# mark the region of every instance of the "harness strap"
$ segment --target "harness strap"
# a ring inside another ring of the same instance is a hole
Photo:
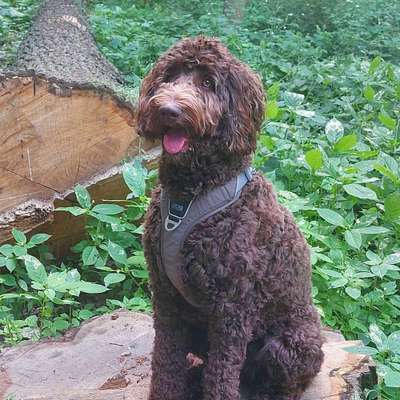
[[[168,277],[174,285],[189,302],[195,305],[184,293],[184,284],[182,278],[181,268],[183,263],[181,250],[185,240],[188,235],[197,224],[227,207],[235,202],[239,197],[244,186],[252,179],[253,171],[250,167],[223,185],[215,188],[210,191],[187,202],[183,202],[168,198],[164,190],[161,191],[161,215],[163,223],[161,231],[161,258],[163,267]]]

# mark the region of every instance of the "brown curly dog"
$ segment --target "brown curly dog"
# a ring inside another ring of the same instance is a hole
[[[168,230],[162,215],[162,196],[187,206],[194,199],[201,199],[235,179],[249,167],[256,145],[256,136],[264,116],[264,93],[260,78],[236,58],[215,38],[196,37],[182,40],[162,55],[143,82],[138,107],[138,130],[143,137],[162,140],[163,151],[159,167],[160,186],[154,190],[145,223],[144,245],[153,295],[155,336],[150,400],[240,400],[240,393],[250,400],[298,400],[320,368],[323,358],[319,316],[312,304],[309,249],[290,213],[278,203],[271,184],[258,172],[243,187],[239,196],[233,203],[197,223],[185,236],[174,266],[166,263],[163,256],[161,243]]]

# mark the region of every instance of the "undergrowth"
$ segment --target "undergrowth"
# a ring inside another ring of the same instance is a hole
[[[261,131],[254,163],[275,185],[281,202],[292,211],[312,250],[314,300],[326,325],[339,330],[349,339],[361,339],[364,345],[350,350],[372,355],[377,362],[380,383],[365,395],[369,399],[400,399],[400,144],[399,140],[400,80],[399,60],[400,50],[399,2],[379,0],[341,0],[334,2],[323,0],[252,0],[245,10],[231,10],[224,1],[200,2],[142,0],[137,2],[111,0],[90,2],[90,19],[96,39],[105,55],[121,70],[130,86],[138,87],[141,80],[161,53],[181,37],[202,34],[217,36],[240,58],[261,74],[268,94],[266,120]],[[144,188],[145,182],[154,182],[136,159],[125,167],[125,177],[133,194],[128,202],[94,206],[82,186],[76,189],[78,205],[62,212],[87,215],[87,238],[73,247],[74,256],[60,264],[54,261],[45,246],[46,235],[27,238],[20,232],[14,231],[16,244],[1,247],[0,304],[3,340],[13,344],[25,337],[38,337],[57,333],[92,316],[117,307],[150,311],[146,272],[140,240],[140,221],[148,201]],[[10,39],[2,39],[7,42],[6,53],[11,49]],[[0,21],[8,18],[0,11]],[[16,29],[8,19],[8,26]]]

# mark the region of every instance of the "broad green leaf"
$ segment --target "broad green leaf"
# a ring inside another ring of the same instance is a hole
[[[108,260],[108,255],[103,255],[105,256],[100,255],[99,256],[96,261],[95,266],[98,269],[109,270],[109,267],[106,266],[107,258]],[[112,270],[111,267],[110,270]]]
[[[7,258],[3,256],[0,256],[0,267],[2,267],[6,265]]]
[[[107,274],[104,278],[104,283],[107,287],[112,284],[118,283],[124,281],[126,277],[125,274],[121,273],[109,273],[111,274]]]
[[[37,327],[38,321],[38,317],[35,315],[29,315],[25,320],[25,322],[28,326],[33,327]]]
[[[337,152],[345,152],[351,150],[357,143],[357,135],[353,134],[348,135],[344,136],[335,143],[334,148]]]
[[[140,265],[145,266],[146,264],[146,262],[143,251],[136,251],[134,255],[128,258],[128,264],[133,265]]]
[[[321,218],[322,218],[329,223],[336,226],[340,226],[344,227],[346,224],[345,220],[341,215],[334,211],[329,209],[324,208],[320,208],[316,210]]]
[[[388,336],[387,345],[387,347],[391,352],[396,353],[400,355],[400,331],[396,331],[392,333]]]
[[[383,331],[375,324],[371,324],[369,330],[369,334],[370,338],[372,341],[377,347],[379,351],[385,350],[386,348],[387,337]]]
[[[13,255],[13,246],[9,244],[5,244],[0,246],[0,253],[7,257],[12,257]]]
[[[375,92],[373,88],[372,87],[368,85],[364,90],[363,94],[366,99],[370,102],[372,102],[373,101],[375,96]]]
[[[52,236],[44,233],[40,233],[32,236],[29,241],[29,244],[36,245],[38,245],[47,241],[47,240]]]
[[[48,299],[49,298],[52,302],[55,298],[56,294],[54,290],[49,288],[44,290],[44,293]]]
[[[394,173],[398,175],[399,173],[399,162],[393,157],[392,156],[381,151],[377,159],[377,163],[380,164],[384,165],[388,169]],[[400,178],[400,176],[397,177]]]
[[[384,376],[384,381],[386,385],[386,386],[394,388],[400,388],[400,372],[390,369],[391,370],[387,370],[386,374]]]
[[[389,129],[393,131],[396,129],[397,123],[395,119],[391,118],[388,114],[383,111],[378,115],[378,117],[381,123]]]
[[[359,232],[361,234],[382,234],[390,232],[390,230],[384,227],[378,226],[371,226],[363,228],[359,228],[353,229]]]
[[[359,231],[353,230],[348,230],[350,231],[346,231],[344,235],[346,241],[349,245],[351,247],[359,250],[362,244],[362,237]]]
[[[47,287],[61,293],[65,293],[72,290],[78,288],[79,282],[79,274],[77,277],[74,273],[74,270],[72,270],[67,272],[66,271],[54,272],[50,273],[47,279]]]
[[[98,256],[99,258],[99,253],[96,247],[97,246],[88,246],[83,250],[82,255],[82,260],[84,265],[93,265],[96,263]]]
[[[128,263],[127,262],[127,256],[125,251],[123,247],[122,247],[116,243],[109,241],[107,245],[108,252],[112,259],[119,263],[124,264]]]
[[[379,56],[377,56],[371,61],[370,66],[368,72],[371,75],[373,75],[379,67],[382,61],[382,58]]]
[[[75,216],[77,216],[85,214],[87,211],[88,210],[75,206],[71,206],[73,207],[60,207],[56,208],[56,211],[63,211],[68,212]]]
[[[323,165],[323,157],[321,151],[317,149],[314,149],[307,151],[305,155],[305,159],[307,163],[313,170],[317,170],[321,168]]]
[[[103,222],[110,224],[119,225],[121,222],[121,220],[117,217],[104,214],[99,214],[92,211],[90,211],[89,215]]]
[[[0,283],[1,283],[7,286],[11,287],[15,287],[17,284],[16,280],[14,276],[10,274],[2,274],[4,275],[0,275]]]
[[[25,264],[25,265],[29,278],[34,281],[38,282],[42,284],[45,284],[47,280],[47,273],[44,266],[43,265],[38,259],[31,255],[26,255],[22,257],[22,258]]]
[[[396,192],[387,196],[384,201],[385,213],[386,218],[390,221],[394,221],[400,218],[400,192]]]
[[[143,224],[141,225],[134,230],[133,233],[142,235],[144,232],[144,226]]]
[[[334,143],[336,142],[343,136],[344,130],[343,126],[341,122],[335,118],[329,120],[326,125],[325,128],[325,132],[328,139],[330,143]]]
[[[58,331],[60,331],[68,329],[70,325],[67,321],[61,318],[56,318],[52,324],[54,328]]]
[[[375,164],[374,165],[374,169],[381,173],[383,175],[387,177],[393,181],[396,184],[400,183],[400,177],[391,169],[384,165],[377,163]]]
[[[361,293],[361,292],[359,288],[347,287],[346,286],[345,291],[346,293],[355,300],[356,300],[360,297]]]
[[[351,184],[345,185],[343,186],[344,190],[349,194],[357,198],[363,199],[374,200],[378,200],[375,192],[372,190],[359,184]]]
[[[298,115],[307,118],[311,118],[315,116],[316,115],[315,111],[299,109],[296,109],[295,112]]]
[[[91,282],[81,281],[79,284],[78,288],[81,292],[90,294],[94,294],[103,293],[109,290],[108,288],[102,285],[93,283]]]
[[[9,272],[13,272],[16,268],[17,264],[17,262],[15,258],[8,258],[6,261],[5,265]]]
[[[369,250],[366,253],[367,258],[373,263],[370,265],[376,265],[381,263],[382,261],[382,259],[375,253]]]
[[[21,298],[23,296],[19,293],[7,293],[5,294],[1,294],[0,296],[0,300],[4,300],[11,299]],[[2,283],[2,278],[0,275],[0,283]]]
[[[92,311],[85,309],[83,309],[79,311],[78,316],[81,319],[86,320],[90,318],[95,315]]]
[[[148,279],[149,275],[148,271],[147,270],[137,269],[133,269],[132,272],[133,276],[137,278],[144,279]]]
[[[389,269],[389,265],[381,264],[377,265],[373,265],[371,268],[371,272],[376,276],[377,276],[382,279],[387,273]]]
[[[400,252],[398,252],[389,255],[385,257],[384,262],[388,264],[396,264],[400,263]]]
[[[342,278],[343,274],[337,271],[323,268],[321,268],[320,271],[329,276],[337,278]]]
[[[278,116],[279,112],[279,108],[278,104],[276,100],[272,100],[267,103],[266,110],[266,118],[273,120],[274,119]]]
[[[28,291],[28,286],[26,282],[22,279],[20,279],[18,280],[18,284],[24,291]]]
[[[331,288],[336,288],[343,287],[348,283],[348,279],[344,277],[343,277],[331,282],[330,285]]]
[[[43,290],[46,288],[41,283],[34,281],[31,282],[31,287],[36,290]]]
[[[13,251],[16,257],[19,257],[27,254],[27,248],[25,246],[21,245],[22,246],[16,245],[13,247]]]
[[[372,347],[366,346],[352,346],[344,348],[344,350],[350,353],[360,354],[365,355],[374,355],[378,353],[378,350]]]
[[[78,202],[81,206],[82,207],[86,209],[90,209],[92,204],[91,203],[91,198],[89,193],[85,187],[81,185],[77,185],[74,190],[75,192],[76,198]]]
[[[304,100],[305,96],[303,94],[292,92],[287,91],[283,93],[283,99],[286,105],[290,106],[291,107],[296,107],[300,105]]]
[[[141,196],[145,194],[145,181],[147,174],[147,170],[142,166],[140,158],[135,158],[133,163],[129,163],[125,164],[123,170],[123,174],[124,180],[127,185],[131,191],[132,197],[137,197]]]
[[[12,231],[12,235],[18,244],[22,244],[22,245],[26,244],[27,240],[26,235],[21,231],[15,228],[13,228]]]
[[[92,211],[100,214],[113,215],[119,214],[126,210],[125,209],[125,208],[115,204],[100,204],[93,207]]]

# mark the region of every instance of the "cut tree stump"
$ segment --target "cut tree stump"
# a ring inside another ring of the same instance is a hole
[[[117,166],[122,160],[150,147],[148,143],[141,144],[135,130],[135,106],[119,73],[114,66],[105,59],[98,49],[89,28],[82,4],[79,0],[46,0],[42,5],[33,21],[30,31],[18,50],[16,64],[10,71],[0,71],[0,242],[10,239],[10,232],[13,227],[28,231],[52,219],[55,199],[65,200],[76,184],[80,183],[90,188],[99,185],[94,191],[99,193],[99,198],[109,198],[109,193],[102,189],[104,181],[118,175]],[[68,226],[63,227],[68,232]],[[121,179],[119,186],[123,186]]]
[[[146,400],[149,388],[152,345],[154,335],[151,316],[121,310],[114,313],[89,320],[78,329],[68,331],[60,340],[44,340],[37,343],[23,344],[3,351],[0,355],[0,400],[133,400]],[[321,371],[305,395],[302,400],[354,400],[361,399],[361,393],[364,387],[371,387],[376,381],[375,371],[369,358],[365,356],[348,353],[343,349],[356,343],[349,341],[345,341],[341,335],[330,331],[325,331],[326,341],[324,347],[325,361]]]

